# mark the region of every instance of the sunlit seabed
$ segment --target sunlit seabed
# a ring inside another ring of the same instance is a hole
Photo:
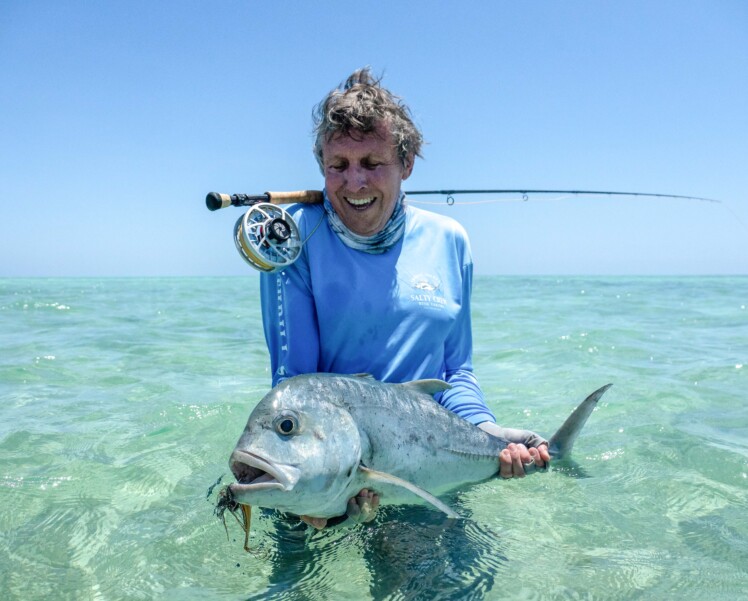
[[[109,599],[356,599],[741,598],[748,587],[748,278],[477,278],[473,300],[475,367],[487,398],[502,423],[550,433],[591,390],[612,381],[575,449],[574,461],[521,481],[480,483],[445,499],[468,518],[455,523],[424,507],[385,508],[372,525],[343,531],[302,534],[302,542],[287,541],[276,520],[254,511],[249,554],[243,551],[243,532],[227,513],[227,532],[213,513],[216,498],[206,493],[222,474],[229,481],[227,459],[254,403],[266,392],[269,378],[258,304],[258,280],[252,273],[247,278],[145,279],[0,279],[0,389],[3,418],[0,422],[0,584],[4,598]]]

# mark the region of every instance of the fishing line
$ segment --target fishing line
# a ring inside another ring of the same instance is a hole
[[[499,203],[520,202],[528,202],[530,198],[526,198],[491,199],[472,201],[461,201],[457,202],[453,198],[451,203],[448,199],[446,203],[450,206],[456,205],[461,206],[478,205]],[[427,201],[408,199],[409,204],[428,205],[436,206],[446,204],[443,202]],[[537,199],[535,202],[539,201],[544,202],[563,200],[570,198],[570,196],[557,196],[559,197]]]
[[[724,208],[729,211],[736,220],[748,231],[748,225],[744,222],[742,220],[738,215],[738,214],[734,212],[730,206],[726,204],[723,204]]]
[[[748,226],[732,208],[721,200],[702,197],[654,193],[621,192],[603,191],[584,191],[520,190],[434,190],[432,191],[417,191],[405,192],[409,196],[425,194],[446,196],[445,202],[450,206],[458,205],[462,206],[481,205],[514,202],[550,202],[570,199],[574,196],[615,196],[642,197],[690,200],[719,204],[732,215],[735,220],[748,232]],[[519,198],[491,199],[472,201],[456,201],[453,195],[462,194],[485,194],[493,193],[498,194],[519,193],[523,195]],[[409,199],[408,201],[413,204],[437,206],[445,203],[439,202]],[[561,194],[563,195],[549,198],[542,198],[543,194]],[[542,196],[540,198],[530,199],[530,195]]]
[[[443,190],[408,191],[405,193],[410,196],[417,195],[446,195],[448,205],[450,197],[454,203],[454,195],[471,194],[520,194],[523,201],[529,200],[530,195],[559,194],[569,196],[585,195],[590,196],[617,196],[640,197],[653,197],[694,200],[716,203],[720,203],[720,200],[694,196],[641,192],[600,191],[578,190],[550,190],[528,189],[447,189]]]

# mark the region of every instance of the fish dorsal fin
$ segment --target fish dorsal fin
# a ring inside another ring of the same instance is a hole
[[[416,391],[428,394],[432,396],[437,393],[450,389],[452,386],[443,380],[435,379],[424,379],[422,380],[417,380],[404,383],[403,386],[416,390]]]
[[[359,465],[359,469],[369,481],[398,486],[407,490],[420,497],[437,508],[442,511],[450,518],[459,518],[460,516],[452,509],[430,493],[412,483],[387,473],[378,471]]]
[[[356,374],[351,374],[351,377],[360,378],[364,379],[375,380],[375,379],[373,375],[368,373],[354,373]]]

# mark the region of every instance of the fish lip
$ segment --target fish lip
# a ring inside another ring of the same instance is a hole
[[[265,490],[279,489],[285,491],[292,489],[295,483],[294,479],[284,472],[283,467],[293,467],[279,465],[252,452],[241,450],[235,450],[231,456],[229,464],[232,472],[235,476],[248,468],[252,472],[262,472],[275,479],[256,483],[252,482],[244,483],[238,481],[230,485],[231,493],[255,492]],[[263,475],[259,474],[254,480]]]

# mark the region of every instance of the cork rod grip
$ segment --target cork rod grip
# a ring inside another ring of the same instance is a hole
[[[300,190],[302,191],[279,192],[274,192],[270,191],[265,193],[271,203],[276,204],[305,203],[312,204],[321,204],[323,201],[323,195],[321,191],[313,190]]]

